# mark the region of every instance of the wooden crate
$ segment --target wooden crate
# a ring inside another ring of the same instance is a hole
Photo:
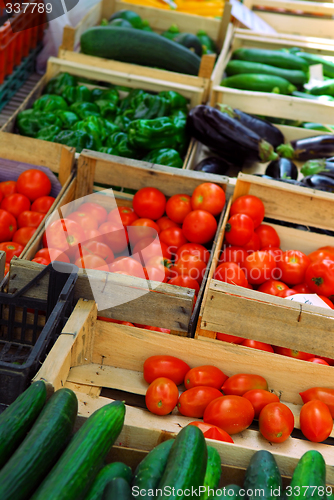
[[[199,172],[191,172],[164,166],[157,166],[153,169],[151,164],[142,162],[143,167],[138,167],[135,161],[126,160],[122,165],[120,159],[106,154],[83,151],[78,162],[78,172],[77,177],[58,204],[58,209],[93,192],[93,183],[114,186],[121,186],[125,188],[137,190],[146,186],[157,187],[168,197],[180,193],[191,194],[198,185],[209,180],[219,185],[226,191],[227,178],[220,176],[213,176]],[[130,322],[166,328],[179,335],[186,335],[195,328],[201,299],[204,288],[205,277],[193,312],[194,290],[161,283],[158,287],[133,301],[128,302],[126,298],[134,287],[148,291],[148,282],[139,278],[118,275],[101,271],[90,271],[90,276],[102,287],[104,295],[107,299],[116,293],[124,295],[124,304],[106,309],[100,315]],[[19,289],[36,274],[40,268],[40,264],[19,260],[12,261],[9,290]],[[87,299],[93,299],[90,283],[84,270],[80,270],[75,293],[76,298],[83,297]],[[37,251],[42,245],[42,237],[45,229],[42,229],[37,236],[33,245],[25,255],[25,259],[32,259]],[[113,191],[118,205],[131,205],[133,196],[120,192]],[[97,192],[95,196],[95,201],[110,209],[110,203],[107,197]],[[47,279],[41,282],[40,293],[43,294],[47,283]],[[216,245],[214,240],[212,248]]]
[[[102,0],[89,11],[76,27],[65,26],[63,34],[63,39],[59,56],[63,58],[64,54],[63,49],[70,51],[78,50],[81,36],[88,28],[100,24],[102,19],[109,19],[115,12],[126,9],[134,11],[143,19],[149,21],[150,25],[155,32],[160,33],[168,29],[172,24],[176,24],[179,28],[181,32],[189,32],[195,34],[200,30],[204,30],[216,43],[219,50],[222,48],[231,13],[231,6],[227,1],[224,6],[223,16],[221,20],[202,17],[195,15],[181,13],[172,10],[167,11],[152,7],[137,5],[120,0]],[[151,78],[159,80],[170,80],[188,85],[203,86],[203,79],[209,79],[211,75],[216,57],[209,55],[203,55],[198,76],[194,76],[124,63],[121,65],[131,73],[135,71],[144,72]],[[120,63],[113,60],[113,64],[116,70]]]
[[[60,336],[34,380],[44,380],[50,392],[66,387],[74,389],[79,401],[78,427],[97,409],[117,399],[125,401],[126,405],[125,425],[114,445],[148,452],[162,441],[174,436],[189,422],[197,419],[182,416],[175,410],[169,416],[159,417],[146,411],[144,399],[147,387],[142,374],[143,363],[149,356],[163,354],[180,357],[192,367],[208,364],[213,364],[230,376],[237,373],[256,373],[265,377],[271,390],[280,395],[282,401],[289,405],[295,415],[295,428],[299,428],[299,414],[301,402],[298,392],[314,385],[316,373],[322,376],[322,386],[331,385],[330,368],[319,365],[307,364],[302,372],[299,360],[285,358],[258,351],[259,355],[271,355],[269,363],[258,363],[256,358],[230,344],[218,343],[214,346],[209,342],[177,337],[127,326],[112,324],[96,320],[96,306],[94,302],[80,300]],[[252,455],[259,449],[266,449],[274,455],[283,476],[291,476],[299,458],[309,449],[315,449],[322,453],[326,461],[328,484],[334,485],[333,438],[328,439],[328,444],[319,444],[293,437],[281,444],[270,443],[261,436],[255,427],[233,436],[234,444],[208,440],[208,444],[215,447],[220,454],[223,466],[235,469],[237,473],[246,468]],[[224,477],[228,484],[232,482],[232,475]]]
[[[231,57],[233,51],[240,47],[270,49],[281,49],[285,47],[297,46],[308,52],[326,56],[330,60],[334,61],[334,45],[322,45],[318,41],[313,44],[312,40],[291,40],[287,43],[283,39],[268,35],[262,40],[262,36],[249,34],[244,30],[237,30],[230,24],[224,44],[211,79],[211,97],[210,102],[213,106],[217,103],[223,103],[242,110],[247,113],[270,117],[274,117],[293,120],[310,121],[326,124],[334,123],[334,104],[319,102],[287,95],[239,90],[221,86],[225,68]]]

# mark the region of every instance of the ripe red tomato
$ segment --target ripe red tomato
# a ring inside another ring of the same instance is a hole
[[[254,389],[246,392],[243,396],[250,401],[254,409],[255,413],[255,418],[259,418],[260,413],[263,408],[268,404],[276,402],[279,403],[280,401],[277,395],[266,390],[260,389]]]
[[[269,346],[269,344],[257,341],[248,339],[245,339],[241,344],[241,345],[255,349],[261,350],[274,353],[274,350],[270,344]]]
[[[46,266],[50,264],[50,260],[49,262],[48,260],[41,257],[36,257],[31,261],[45,266]]]
[[[312,263],[316,261],[327,259],[332,260],[334,260],[334,247],[326,247],[322,249],[319,249],[309,254],[308,257]]]
[[[98,256],[103,259],[105,263],[110,264],[114,261],[114,255],[111,249],[105,244],[99,241],[95,240],[91,240],[80,244],[75,256],[75,261],[81,257],[88,255],[94,255]]]
[[[177,405],[179,412],[183,415],[188,417],[199,418],[203,418],[204,411],[210,402],[222,396],[222,393],[217,389],[212,387],[204,386],[197,386],[183,392],[179,398]]]
[[[237,246],[242,246],[248,243],[252,237],[254,232],[254,226],[253,221],[248,215],[242,214],[236,214],[231,216],[226,225],[225,232],[225,239],[229,244]]]
[[[130,257],[122,257],[115,260],[109,267],[110,272],[114,272],[119,271],[124,272],[130,275],[130,276],[134,276],[139,278],[146,279],[144,271],[142,265],[136,260]]]
[[[289,357],[297,359],[306,360],[306,361],[314,357],[312,354],[310,354],[303,352],[286,348],[278,346],[274,346],[274,349],[275,353]]]
[[[117,224],[121,219],[122,225],[126,227],[130,225],[136,220],[138,219],[138,217],[135,212],[133,208],[124,206],[119,206],[121,207],[116,208],[109,213],[107,219],[108,221],[116,223]]]
[[[228,377],[218,368],[214,366],[210,365],[205,365],[193,368],[185,375],[184,382],[186,389],[190,389],[194,387],[201,386],[207,386],[215,388],[220,389],[223,384]]]
[[[308,294],[311,293],[311,292],[309,288],[306,283],[302,283],[298,285],[294,285],[293,289],[297,292],[300,293]]]
[[[135,220],[130,226],[127,226],[127,231],[129,238],[130,242],[132,249],[136,243],[142,239],[147,238],[156,239],[160,231],[159,227],[153,220],[145,218]]]
[[[125,228],[118,225],[116,225],[111,222],[105,222],[100,225],[98,229],[102,236],[104,241],[114,253],[120,253],[126,249],[129,241],[128,235]]]
[[[20,244],[25,247],[33,235],[36,231],[36,228],[30,227],[24,227],[26,228],[21,228],[16,231],[13,237],[12,241]]]
[[[84,232],[80,225],[74,221],[67,219],[58,219],[50,224],[46,229],[43,238],[43,242],[45,239],[46,246],[68,252],[69,251],[71,255],[74,255],[78,248],[78,244],[84,241],[85,237]]]
[[[167,201],[166,208],[166,213],[169,218],[173,221],[178,224],[182,224],[185,218],[192,210],[191,201],[191,196],[184,194],[178,194],[173,196]]]
[[[161,377],[156,379],[152,382],[147,390],[145,398],[146,405],[149,411],[157,415],[165,415],[169,414],[173,410],[177,403],[179,395],[178,389],[175,383],[171,380],[167,378]]]
[[[276,231],[272,226],[265,224],[260,224],[255,230],[256,234],[259,236],[260,240],[261,249],[265,247],[280,247],[280,239]]]
[[[142,325],[142,328],[152,331],[157,331],[157,332],[170,334],[170,330],[168,329],[161,328],[152,326]],[[166,377],[169,378],[171,377]]]
[[[2,201],[0,205],[1,209],[5,210],[12,214],[16,219],[22,212],[30,210],[30,200],[26,196],[21,194],[16,193],[5,197]]]
[[[259,420],[259,429],[262,435],[270,442],[279,443],[286,441],[291,434],[294,428],[294,416],[291,410],[285,405],[283,403],[273,402],[265,406],[260,413]]]
[[[247,215],[252,219],[254,224],[254,228],[256,228],[260,225],[263,220],[265,212],[265,208],[263,202],[258,198],[252,195],[245,195],[238,198],[232,205],[230,211],[230,216],[237,214],[243,214]]]
[[[268,385],[266,380],[262,376],[249,374],[236,374],[227,379],[222,387],[222,391],[227,395],[235,395],[242,396],[244,393],[253,389],[259,389],[268,390]]]
[[[215,425],[221,428],[231,435],[241,432],[247,428],[252,422],[254,418],[254,409],[251,403],[245,398],[233,395],[231,396],[223,396],[214,400],[206,407],[203,418],[204,422]]]
[[[24,227],[32,227],[37,228],[45,217],[45,214],[40,213],[38,212],[28,211],[24,211],[18,216],[17,223],[19,228]]]
[[[161,232],[159,236],[160,240],[161,241],[167,245],[170,251],[174,253],[183,245],[187,243],[187,241],[183,233],[181,228],[175,227],[171,227]]]
[[[132,257],[141,262],[141,258],[145,264],[149,259],[158,256],[163,257],[167,259],[172,259],[172,254],[168,247],[165,243],[161,241],[157,238],[156,239],[148,238],[144,238],[135,244],[132,250]]]
[[[98,316],[97,315],[97,320],[108,322],[119,324],[121,324],[127,326],[135,326],[132,323],[128,322],[126,322],[109,318]]]
[[[97,230],[98,228],[98,223],[96,219],[92,216],[86,212],[76,211],[78,212],[74,212],[67,216],[67,218],[74,221],[80,225],[84,230]]]
[[[232,262],[226,262],[221,264],[217,267],[215,272],[213,278],[220,281],[232,284],[238,286],[246,287],[247,281],[244,271],[236,264]]]
[[[169,284],[182,287],[193,289],[195,290],[195,294],[197,295],[200,289],[199,284],[198,282],[189,276],[185,275],[180,275],[176,277],[169,280]]]
[[[222,429],[214,425],[204,423],[204,422],[199,421],[195,421],[188,424],[189,425],[196,426],[202,431],[205,438],[210,439],[218,440],[218,441],[234,443],[234,442],[230,435]]]
[[[259,292],[261,292],[277,296],[285,290],[288,290],[289,288],[286,284],[280,281],[274,280],[271,279],[263,283],[258,289]]]
[[[107,210],[99,204],[91,202],[86,202],[88,203],[83,203],[78,209],[78,211],[87,213],[88,214],[98,221],[98,225],[100,225],[107,220]]]
[[[291,250],[282,253],[281,259],[276,263],[281,272],[281,280],[290,285],[295,285],[299,284],[303,282],[306,270],[310,264],[309,258],[303,253],[297,250]]]
[[[172,268],[172,272],[178,275],[187,275],[198,281],[200,285],[203,279],[206,268],[206,264],[199,257],[195,255],[191,255],[190,253],[183,253],[183,255],[177,260],[175,264]]]
[[[0,251],[4,251],[6,254],[6,262],[9,263],[13,257],[14,255],[18,257],[22,252],[24,248],[24,246],[18,243],[12,242],[3,242],[1,243],[0,244]]]
[[[46,174],[40,170],[36,169],[30,169],[20,174],[17,180],[16,186],[17,192],[26,196],[29,200],[34,201],[38,198],[49,195],[51,190],[51,182]]]
[[[216,339],[230,343],[237,344],[241,344],[245,339],[241,337],[231,335],[227,334],[219,333],[221,332],[216,332]]]
[[[185,253],[186,254],[188,253],[192,255],[197,256],[204,262],[207,264],[209,260],[210,256],[210,252],[202,245],[195,243],[187,243],[178,248],[178,249],[176,253],[176,259],[175,257],[176,263],[180,257]]]
[[[160,232],[171,227],[181,227],[181,225],[176,223],[166,216],[162,216],[164,217],[159,218],[156,222],[160,230]]]
[[[67,255],[60,250],[52,248],[43,248],[36,253],[35,258],[41,257],[50,262],[53,261],[58,261],[67,263],[71,263]]]
[[[191,205],[193,210],[204,210],[210,213],[215,216],[219,215],[222,211],[225,205],[226,198],[225,193],[222,188],[217,185],[213,183],[203,183],[196,188],[193,192],[191,199]]]
[[[303,392],[299,393],[304,403],[315,400],[319,400],[327,405],[333,418],[334,418],[334,389],[319,387],[313,387]]]
[[[219,259],[219,263],[230,262],[232,262],[238,264],[238,265],[244,262],[244,261],[248,255],[247,251],[245,248],[234,246],[227,246],[222,252]]]
[[[327,366],[330,366],[329,363],[328,363],[324,360],[320,358],[314,357],[316,358],[312,358],[307,361]]]
[[[4,197],[8,196],[17,192],[16,185],[16,181],[3,181],[5,182],[0,182],[0,189],[3,196]]]
[[[217,229],[217,222],[213,215],[203,210],[194,210],[188,214],[184,220],[183,224],[182,229],[184,235],[190,242],[195,243],[204,244],[210,242],[214,237],[216,233]]]
[[[168,272],[166,272],[166,268],[162,266],[157,267],[149,266],[148,266],[143,268],[145,276],[146,279],[152,281],[164,283],[167,283],[167,276]]]
[[[305,281],[311,292],[328,297],[334,295],[334,261],[326,259],[322,261],[316,261],[310,264],[305,273]]]
[[[320,295],[317,296],[322,299],[331,309],[334,309],[334,305],[332,301],[328,298],[324,296]]]
[[[17,229],[17,224],[14,216],[8,212],[4,210],[0,209],[0,242],[3,242],[10,241],[12,238]]]
[[[85,241],[88,240],[96,239],[97,240],[104,243],[104,238],[98,230],[84,230],[85,236]]]
[[[163,258],[165,257],[159,256],[152,256],[148,261],[147,265],[147,269],[151,267],[154,268],[159,269],[163,272],[166,279],[172,276],[172,262],[168,259]]]
[[[134,195],[133,202],[133,207],[137,215],[141,218],[148,218],[156,220],[163,216],[165,211],[166,205],[166,198],[164,194],[159,190],[155,188],[151,187],[146,187],[141,189]]]
[[[45,214],[49,211],[53,204],[55,200],[55,198],[50,196],[43,196],[39,198],[38,198],[32,203],[31,207],[31,211],[33,211]]]
[[[247,252],[249,254],[257,251],[260,250],[260,240],[258,235],[254,232],[251,238],[243,247]]]
[[[327,439],[331,433],[333,428],[333,420],[329,408],[324,402],[317,400],[312,400],[303,405],[300,412],[300,429],[306,438],[313,442],[321,442]]]
[[[296,295],[298,292],[296,290],[288,288],[277,294],[279,295],[276,296],[283,298],[290,297],[288,296]]]
[[[251,284],[262,285],[265,281],[273,279],[274,270],[276,269],[276,263],[274,258],[269,252],[265,251],[257,251],[249,255],[245,260],[243,264],[243,268],[248,282]]]
[[[152,382],[157,378],[161,377],[165,377],[171,379],[177,386],[183,383],[185,375],[190,369],[189,365],[180,359],[172,356],[164,355],[156,355],[150,357],[145,360],[143,370],[143,375],[146,382],[150,384]]]
[[[96,255],[91,254],[87,254],[85,255],[80,257],[75,261],[75,265],[79,267],[79,268],[88,269],[94,269],[103,270],[108,272],[109,268],[105,261],[100,257]]]

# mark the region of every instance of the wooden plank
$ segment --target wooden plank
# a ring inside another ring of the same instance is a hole
[[[100,387],[78,383],[73,383],[68,380],[67,380],[64,387],[72,390],[75,392],[83,393],[89,395],[89,396],[98,398],[100,395],[102,388],[103,387]]]
[[[294,11],[302,12],[312,14],[316,13],[326,15],[334,16],[334,3],[317,2],[301,0],[245,0],[244,3],[248,8],[252,9],[255,7],[276,8],[281,10]]]
[[[323,39],[334,38],[333,29],[333,19],[323,19],[316,17],[306,16],[302,16],[299,14],[291,15],[293,14],[288,15],[284,13],[273,13],[260,10],[256,10],[256,14],[268,24],[277,31],[281,31],[283,25],[284,27],[283,32],[299,35],[314,37],[323,37]]]

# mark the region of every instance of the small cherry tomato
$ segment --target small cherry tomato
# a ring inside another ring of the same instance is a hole
[[[228,221],[226,225],[225,232],[225,239],[229,244],[237,246],[242,246],[248,243],[251,239],[253,235],[254,231],[254,226],[253,221],[248,215],[240,214],[234,214]]]
[[[280,402],[279,397],[275,394],[263,389],[254,389],[246,392],[243,396],[250,401],[254,408],[255,414],[255,418],[259,418],[260,413],[263,408],[268,404],[275,402]]]
[[[248,391],[255,389],[259,389],[268,390],[268,385],[266,380],[262,376],[250,374],[236,374],[227,379],[221,388],[225,395],[233,395],[242,396]]]
[[[218,440],[218,441],[234,443],[234,442],[230,435],[222,429],[214,425],[203,423],[205,422],[196,421],[188,424],[188,425],[192,425],[197,427],[202,431],[205,438],[210,439]]]
[[[251,424],[254,418],[254,409],[251,403],[245,398],[239,396],[231,395],[229,396],[223,396],[212,401],[205,409],[203,418],[204,422],[215,425],[226,431],[228,434],[232,435],[243,431]]]
[[[161,218],[164,214],[166,206],[166,198],[164,194],[159,190],[155,188],[151,187],[146,187],[141,189],[134,195],[133,202],[133,207],[137,215],[141,218],[149,218],[155,220]]]
[[[303,405],[300,412],[300,429],[306,438],[313,442],[321,442],[327,439],[331,433],[333,428],[333,420],[329,408],[324,402],[316,400],[312,400]]]
[[[216,339],[219,340],[224,341],[229,343],[240,344],[245,340],[244,338],[227,334],[219,333],[221,332],[216,332]]]
[[[163,377],[171,379],[177,386],[183,383],[186,374],[190,369],[189,365],[180,359],[172,356],[164,355],[157,355],[149,357],[145,360],[143,369],[143,373],[145,381],[150,384],[152,382],[157,378]]]
[[[268,441],[276,443],[281,443],[287,440],[294,428],[294,416],[290,408],[282,403],[273,402],[265,406],[260,413],[259,418],[259,428],[261,433]]]
[[[197,386],[183,392],[179,398],[177,405],[179,412],[183,415],[189,417],[198,418],[202,418],[206,407],[207,407],[210,402],[222,396],[222,393],[217,389],[212,387],[204,386]]]
[[[219,215],[222,211],[225,205],[226,198],[225,193],[221,187],[213,183],[204,183],[195,188],[191,198],[191,205],[193,210],[204,210],[210,213],[215,216]]]
[[[190,389],[194,387],[201,386],[207,386],[215,388],[220,389],[228,377],[218,368],[214,366],[210,365],[203,365],[192,369],[185,375],[184,382],[186,389]]]
[[[274,353],[274,350],[270,344],[269,346],[269,344],[257,341],[248,339],[245,339],[241,344],[241,345],[255,349],[261,350]]]
[[[238,286],[245,287],[247,286],[247,280],[244,271],[236,264],[232,262],[226,262],[221,264],[217,267],[213,277],[214,279],[231,284]]]
[[[272,226],[265,224],[260,224],[255,230],[256,234],[258,235],[260,239],[261,249],[265,247],[274,247],[279,248],[280,246],[280,239],[276,231]]]
[[[178,389],[175,383],[171,380],[167,378],[161,377],[154,380],[150,385],[147,390],[145,398],[146,405],[149,411],[157,415],[166,415],[172,412],[177,403],[179,395]]]
[[[265,212],[265,208],[263,202],[259,198],[252,195],[245,195],[236,199],[231,206],[230,213],[231,216],[237,214],[245,214],[249,216],[253,220],[254,228],[259,226],[263,220]]]

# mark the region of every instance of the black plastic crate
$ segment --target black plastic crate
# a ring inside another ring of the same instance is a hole
[[[51,263],[29,283],[23,288],[13,294],[0,293],[0,400],[1,406],[10,404],[27,388],[31,380],[38,371],[46,356],[61,332],[74,307],[74,288],[77,278],[77,268],[69,264],[62,264],[62,272],[55,271]],[[39,286],[39,280],[48,273],[50,274],[49,279],[48,295],[43,299],[32,298],[23,296],[27,291]]]

